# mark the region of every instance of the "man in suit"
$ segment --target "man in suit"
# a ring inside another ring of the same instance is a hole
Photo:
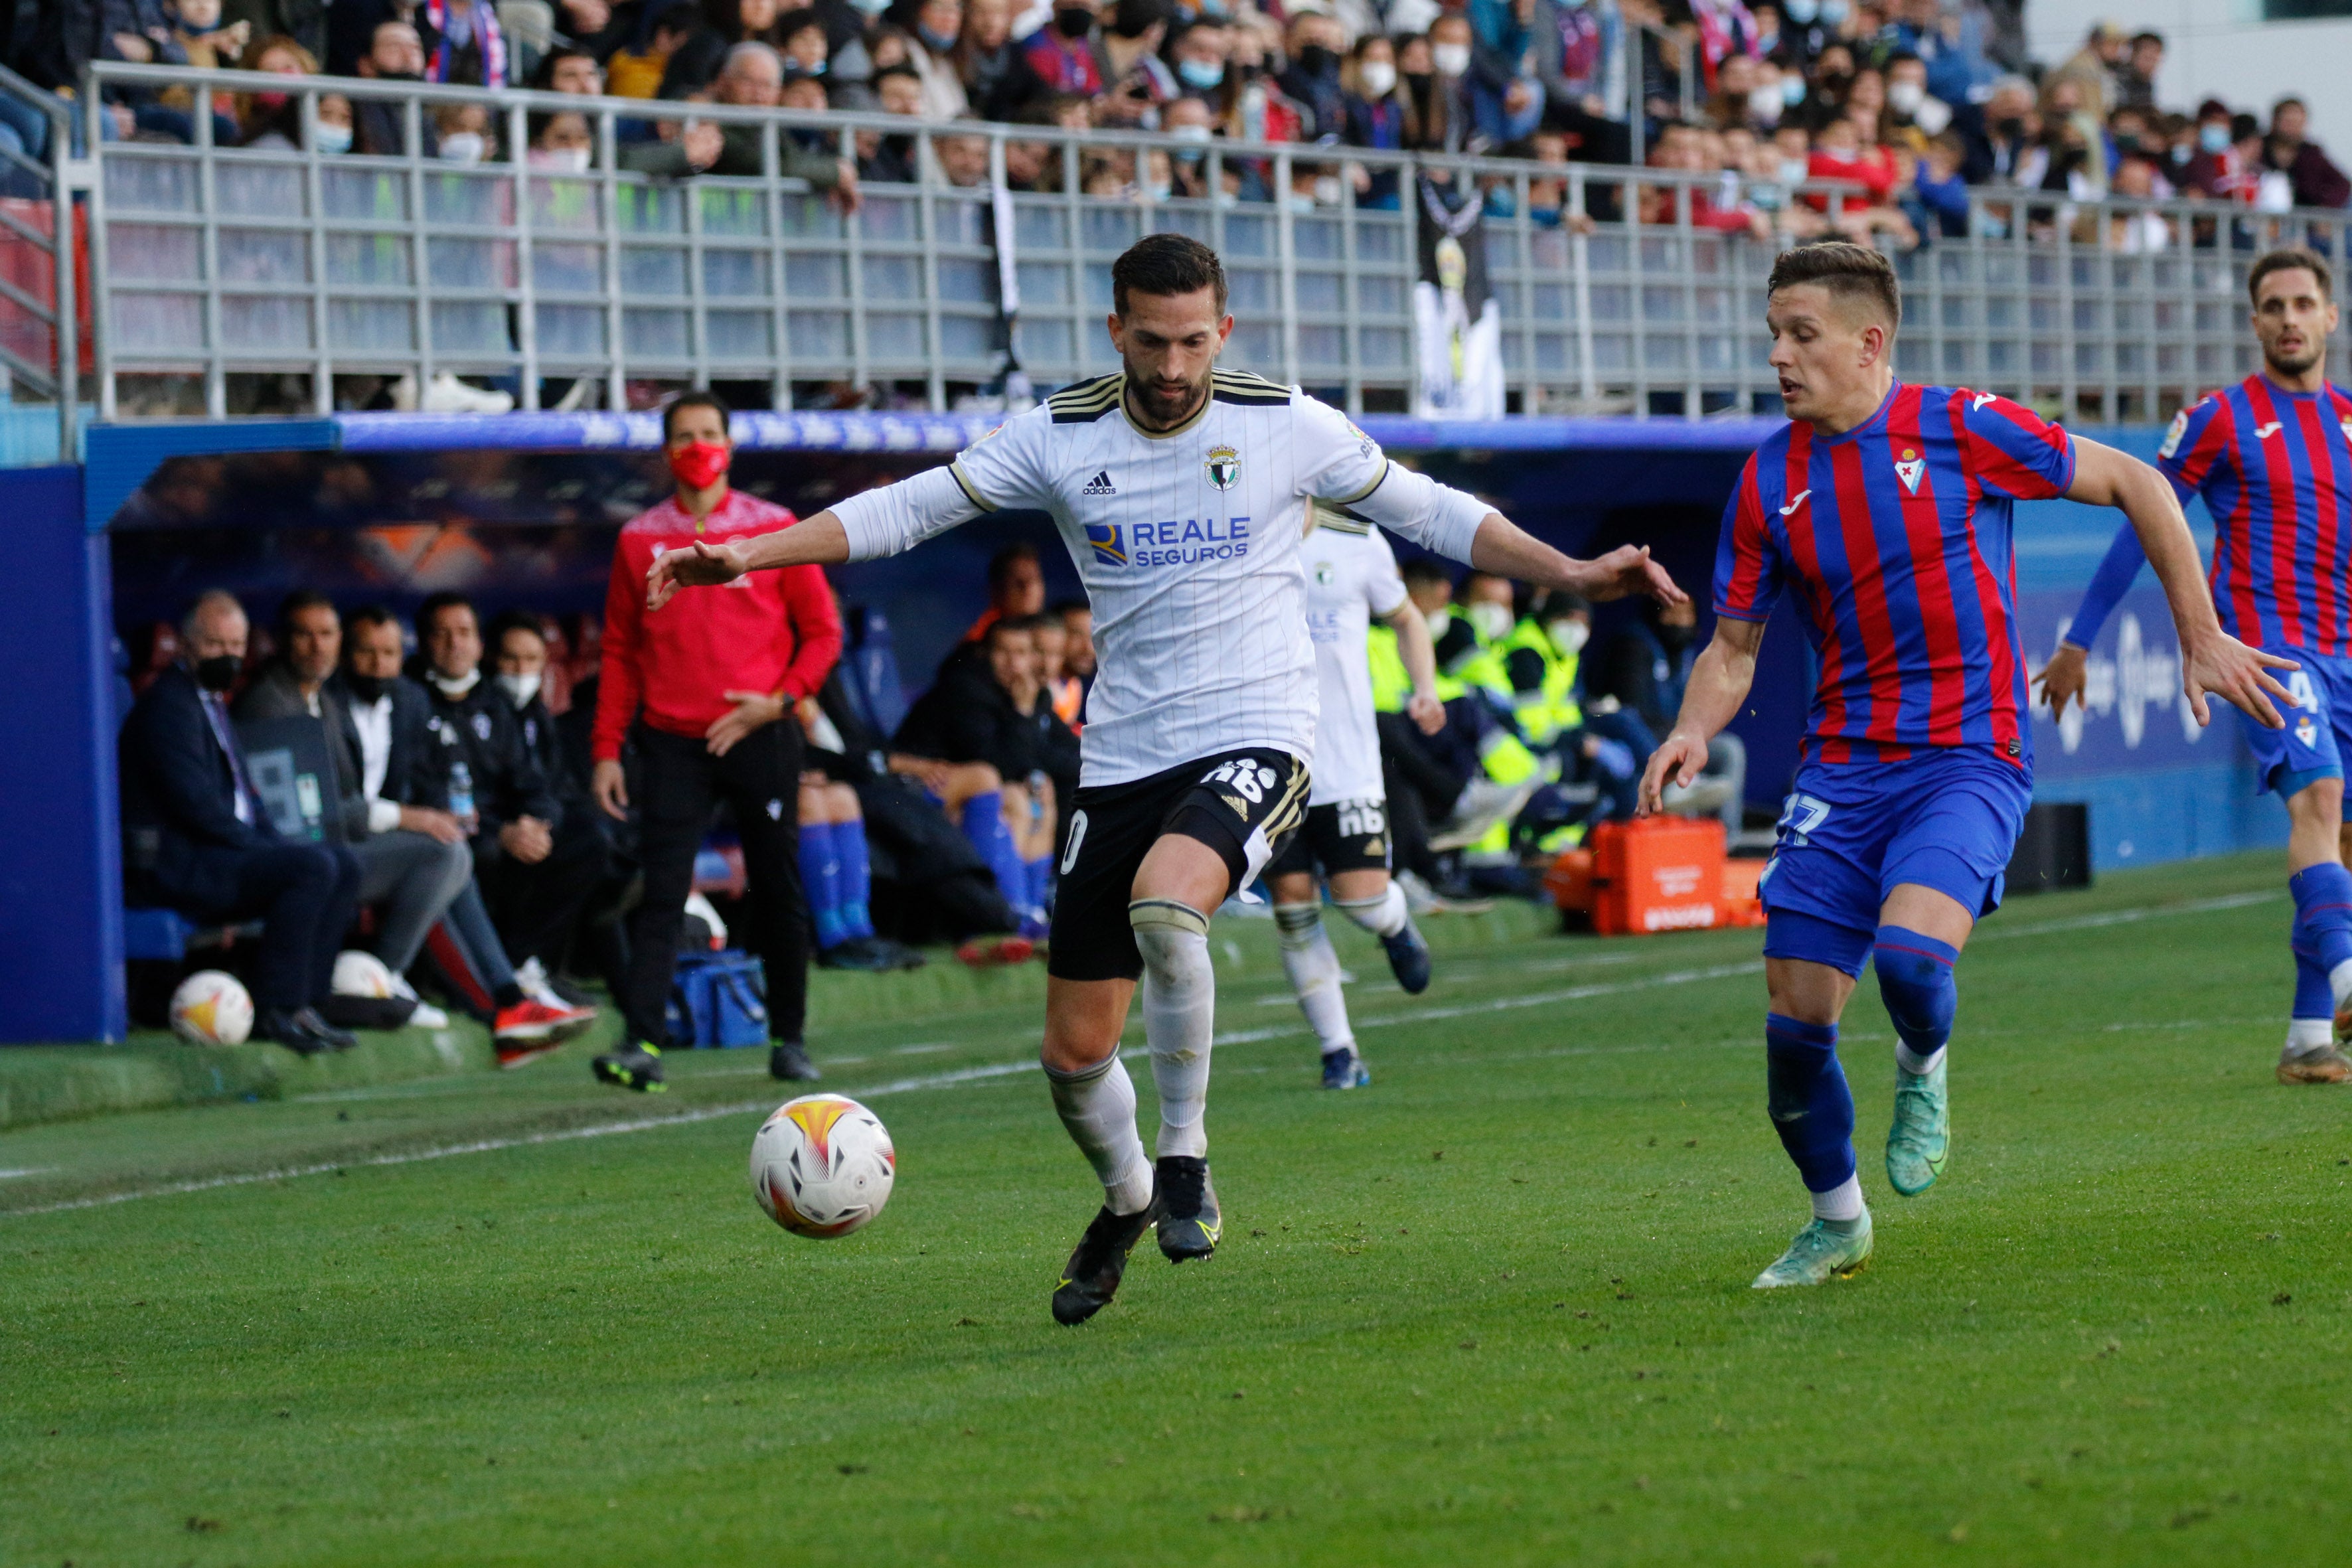
[[[383,906],[374,951],[395,977],[395,989],[407,994],[404,972],[415,963],[430,930],[472,879],[473,866],[465,831],[446,811],[410,803],[409,771],[423,738],[424,694],[411,687],[407,703],[392,702],[383,752],[363,750],[342,683],[333,679],[342,650],[342,626],[333,604],[316,591],[298,590],[282,601],[278,621],[279,653],[239,699],[234,710],[240,724],[303,716],[317,720],[324,730],[330,837],[350,847],[361,868],[360,903]],[[380,690],[369,704],[369,721],[375,724]],[[410,733],[401,734],[404,709]]]
[[[127,892],[134,902],[165,905],[199,921],[261,918],[265,924],[253,990],[257,1011],[253,1034],[306,1055],[351,1047],[354,1037],[325,1022],[316,1006],[329,994],[337,948],[354,914],[362,874],[354,856],[341,845],[293,843],[281,839],[256,796],[226,699],[242,666],[249,628],[235,598],[216,590],[198,599],[182,626],[182,658],[161,674],[125,721],[119,745]]]

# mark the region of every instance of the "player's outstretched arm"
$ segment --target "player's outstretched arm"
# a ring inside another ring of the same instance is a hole
[[[1663,567],[1652,559],[1647,548],[1624,545],[1591,561],[1577,560],[1530,536],[1498,512],[1488,512],[1479,525],[1471,546],[1470,563],[1477,569],[1548,587],[1570,590],[1594,603],[1635,595],[1648,595],[1667,605],[1679,604],[1687,599]]]
[[[2083,437],[2074,437],[2075,466],[2067,498],[2088,504],[2113,506],[2124,510],[2166,592],[2181,647],[2183,689],[2200,725],[2210,721],[2206,694],[2217,694],[2271,729],[2284,727],[2272,699],[2294,706],[2292,695],[2268,670],[2299,668],[2295,663],[2247,647],[2221,631],[2193,540],[2171,484],[2157,469],[2127,455]]]
[[[1444,710],[1437,696],[1433,645],[1423,615],[1409,597],[1381,619],[1397,632],[1399,655],[1413,688],[1405,711],[1424,734],[1434,734],[1445,725]]]
[[[1646,816],[1661,809],[1663,791],[1670,784],[1685,786],[1696,780],[1707,759],[1710,740],[1730,721],[1749,692],[1766,623],[1718,615],[1712,640],[1694,664],[1675,728],[1651,756],[1641,784],[1637,814]]]
[[[835,565],[850,560],[849,543],[842,522],[833,511],[827,510],[784,529],[725,542],[697,541],[689,549],[667,552],[656,557],[647,574],[647,610],[661,609],[680,587],[723,584],[752,571],[802,564]]]

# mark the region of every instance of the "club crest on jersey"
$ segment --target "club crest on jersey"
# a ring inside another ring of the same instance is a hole
[[[1334,579],[1334,569],[1330,562],[1318,562],[1314,569],[1315,581],[1320,585],[1328,587]]]
[[[1219,491],[1228,491],[1238,482],[1240,463],[1237,452],[1230,447],[1219,446],[1210,449],[1205,458],[1205,471],[1209,480]]]
[[[2294,733],[2298,742],[2306,748],[2312,748],[2315,742],[2316,730],[2315,722],[2308,716],[2299,720],[2294,728]]]
[[[2346,416],[2339,419],[2339,427],[2348,443],[2352,443],[2352,416]]]
[[[1908,493],[1916,495],[1926,465],[1914,448],[1906,447],[1895,466],[1895,472]]]
[[[1109,565],[1126,565],[1129,558],[1122,545],[1120,525],[1113,524],[1085,524],[1084,531],[1097,563]]]

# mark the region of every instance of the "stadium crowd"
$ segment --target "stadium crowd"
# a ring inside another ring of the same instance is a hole
[[[2072,57],[2046,68],[2026,58],[2020,0],[60,0],[58,26],[16,40],[10,63],[37,83],[70,93],[94,58],[338,75],[809,110],[868,110],[941,127],[970,121],[1164,131],[1185,143],[1171,154],[1090,148],[1076,176],[1089,195],[1198,198],[1396,207],[1395,174],[1344,161],[1299,163],[1286,191],[1264,163],[1226,162],[1211,191],[1205,148],[1219,140],[1527,157],[1542,163],[1644,164],[1717,176],[1690,204],[1696,225],[1786,240],[1834,232],[1894,249],[2012,219],[1969,201],[1970,190],[2000,186],[2069,198],[2199,196],[2268,210],[2346,205],[2352,184],[2307,132],[2303,100],[2282,96],[2263,119],[2237,105],[2157,103],[2164,36],[2102,21]],[[973,135],[857,135],[852,158],[824,132],[796,128],[783,138],[785,168],[854,207],[862,182],[988,182],[988,144]],[[507,125],[478,105],[446,105],[420,125],[421,153],[463,164],[520,156],[556,169],[586,169],[599,154],[587,116],[533,114],[526,149],[502,145]],[[760,173],[760,139],[743,127],[647,119],[622,121],[622,166],[673,177]],[[298,101],[257,81],[251,90],[213,96],[214,137],[224,145],[292,146],[306,135]],[[395,106],[326,94],[318,104],[315,140],[327,153],[406,153],[408,132]],[[106,136],[191,140],[198,110],[190,89],[112,87],[102,124]],[[1013,188],[1060,191],[1069,174],[1048,142],[1013,142],[1005,172]],[[47,122],[0,104],[0,145],[37,155]],[[2181,243],[2164,218],[2116,218],[2126,249]],[[1536,222],[1578,225],[1560,182],[1541,182],[1529,196]],[[1640,218],[1677,221],[1672,188],[1635,186]],[[1617,216],[1619,195],[1601,186],[1590,216]],[[1493,181],[1490,210],[1517,200],[1508,182]],[[1851,188],[1833,213],[1817,182]]]
[[[990,562],[987,605],[910,706],[872,666],[843,659],[845,616],[819,568],[761,574],[752,591],[715,595],[694,616],[646,616],[642,584],[653,553],[688,540],[790,526],[791,513],[728,486],[728,410],[712,394],[688,393],[664,413],[677,492],[622,530],[604,616],[484,611],[462,593],[432,593],[408,616],[297,588],[259,632],[230,593],[205,592],[179,621],[131,637],[137,678],[119,742],[127,901],[134,910],[171,910],[208,938],[259,922],[247,954],[258,1036],[305,1052],[347,1047],[351,1027],[423,1020],[453,1006],[490,1026],[502,1064],[521,1065],[590,1026],[600,984],[638,1040],[674,1035],[678,957],[737,942],[760,957],[777,1077],[814,1077],[801,1040],[807,965],[878,972],[922,964],[919,944],[950,943],[971,965],[1027,962],[1045,934],[1095,662],[1090,610],[1081,599],[1052,605],[1034,548],[1010,543]],[[1435,639],[1447,724],[1431,735],[1405,717],[1412,687],[1393,629],[1374,627],[1369,654],[1398,879],[1420,912],[1538,889],[1541,867],[1598,821],[1632,815],[1640,771],[1673,718],[1696,651],[1691,607],[1647,610],[1591,651],[1591,606],[1475,572],[1458,584],[1432,559],[1414,559],[1402,573]],[[1741,826],[1744,757],[1728,736],[1675,806]]]

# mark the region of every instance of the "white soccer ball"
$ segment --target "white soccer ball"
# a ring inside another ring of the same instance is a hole
[[[191,974],[177,986],[171,1002],[170,1016],[173,1031],[189,1044],[227,1046],[244,1043],[249,1037],[256,1011],[248,991],[236,976],[217,970],[205,970]]]
[[[757,1203],[779,1226],[799,1236],[819,1238],[845,1236],[864,1226],[879,1214],[891,1194],[895,1176],[895,1152],[888,1131],[872,1112],[852,1099],[819,1093],[789,1101],[769,1116],[755,1136],[750,1161],[750,1180]]]
[[[394,994],[392,973],[386,965],[373,954],[356,950],[347,950],[338,954],[332,972],[331,989],[335,994],[388,1000]]]

